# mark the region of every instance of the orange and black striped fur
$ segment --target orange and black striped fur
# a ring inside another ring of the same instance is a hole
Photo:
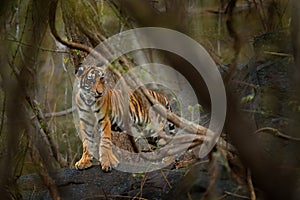
[[[83,153],[81,159],[74,165],[78,169],[84,169],[92,166],[92,154],[87,147],[98,141],[93,141],[94,131],[102,136],[101,137],[99,148],[99,160],[104,171],[110,171],[113,167],[117,166],[119,161],[112,152],[111,131],[111,126],[116,125],[124,128],[124,124],[123,120],[124,116],[124,106],[125,98],[129,98],[129,109],[130,121],[136,124],[140,125],[149,123],[149,106],[146,106],[140,97],[134,91],[125,97],[120,90],[116,90],[106,87],[104,71],[102,68],[95,66],[80,66],[78,69],[77,76],[79,84],[75,99],[78,113],[79,113],[80,122],[79,126],[81,137],[83,144]],[[167,97],[151,90],[147,91],[159,102],[168,109],[170,110],[170,105]],[[94,127],[98,127],[96,132]],[[95,126],[94,121],[98,124]]]

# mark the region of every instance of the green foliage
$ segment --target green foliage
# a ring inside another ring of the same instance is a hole
[[[79,56],[81,52],[79,50],[75,49],[74,52],[77,53],[75,54]]]
[[[143,172],[139,173],[133,173],[132,175],[133,177],[142,178],[145,176],[145,173],[141,173]]]
[[[290,107],[293,112],[300,112],[300,106],[299,102],[295,100],[292,100],[288,102],[288,106]]]
[[[254,96],[255,95],[252,94],[248,95],[244,97],[241,98],[241,103],[247,103],[251,102],[254,98]]]
[[[198,113],[200,113],[204,111],[202,105],[198,104],[194,105],[195,106],[190,105],[188,106],[188,110],[191,114],[191,121],[198,122],[200,119],[198,115]],[[195,115],[196,113],[196,117]]]
[[[126,74],[126,73],[128,70],[126,66],[125,65],[121,65],[119,61],[121,60],[117,59],[113,62],[113,66],[123,75]]]
[[[188,108],[189,112],[193,113],[195,110],[199,110],[197,111],[203,112],[203,108],[202,105],[198,104],[197,104],[193,106],[189,105]]]
[[[65,57],[64,59],[64,63],[65,65],[68,64],[69,60],[69,57]]]

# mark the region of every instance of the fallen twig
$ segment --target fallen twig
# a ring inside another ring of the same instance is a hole
[[[163,171],[164,170],[160,170],[163,177],[168,185],[171,190],[172,188],[172,187],[165,174]]]
[[[255,133],[266,132],[270,132],[274,134],[276,136],[286,139],[296,141],[300,141],[300,138],[293,137],[280,132],[278,129],[270,127],[263,127],[265,128],[261,128],[255,131]]]
[[[251,199],[249,197],[245,196],[230,192],[226,191],[224,193],[228,195],[240,198],[245,199]]]
[[[140,198],[142,198],[143,194],[143,189],[144,185],[146,182],[148,174],[146,173],[145,173],[141,182],[140,189],[140,190],[135,196],[134,198],[133,196],[133,199]],[[139,195],[141,197],[136,197]]]
[[[287,57],[291,57],[294,55],[284,53],[274,52],[268,51],[264,51],[265,54],[273,55],[278,56]]]
[[[96,199],[100,198],[101,199],[114,198],[112,199],[116,198],[129,199],[143,200],[147,200],[149,199],[138,197],[127,196],[121,195],[96,195],[88,197],[87,197],[82,200]]]

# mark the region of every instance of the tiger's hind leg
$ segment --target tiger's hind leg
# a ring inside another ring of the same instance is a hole
[[[119,162],[117,158],[115,156],[112,151],[111,131],[111,123],[108,117],[104,117],[106,118],[99,123],[99,124],[101,131],[101,139],[99,152],[100,158],[99,160],[101,164],[102,170],[106,172],[109,172],[113,169],[111,168],[117,167],[117,166]]]

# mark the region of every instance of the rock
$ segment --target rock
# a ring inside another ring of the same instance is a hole
[[[92,199],[130,199],[134,197],[141,197],[147,199],[167,199],[175,194],[177,195],[178,199],[187,199],[187,193],[193,197],[200,198],[205,192],[211,178],[209,171],[210,164],[200,162],[190,169],[185,168],[173,170],[169,168],[146,173],[134,174],[114,170],[110,173],[104,173],[99,166],[94,166],[89,169],[80,171],[73,169],[59,169],[49,174],[55,181],[57,185],[61,199],[67,200]],[[37,174],[28,174],[30,175],[21,176],[18,181],[19,188],[22,192],[22,196],[24,200],[29,199],[34,200],[41,199],[50,200],[51,198],[49,191],[44,185],[40,178]],[[221,161],[218,164],[218,175],[215,187],[212,194],[219,196],[223,195],[225,191],[234,192],[239,185],[226,170]],[[243,186],[238,193],[247,195],[247,187]],[[191,182],[187,188],[183,187],[187,180]],[[191,174],[196,178],[190,179]],[[229,196],[227,199],[234,199]]]
[[[141,182],[145,174],[133,174],[114,170],[110,173],[104,173],[99,166],[94,166],[91,168],[86,170],[64,169],[58,169],[57,171],[49,173],[55,181],[57,185],[61,199],[71,200],[88,199],[107,199],[118,199],[129,195],[132,196],[139,195]],[[19,178],[18,183],[19,187],[22,192],[23,199],[51,199],[49,192],[37,174],[29,174]],[[143,197],[147,196],[151,199],[159,198],[163,192],[166,192],[170,189],[165,185],[167,184],[160,171],[147,173],[146,182],[142,195]],[[169,182],[173,183],[177,181],[182,175],[181,171],[165,172],[166,177],[172,181]]]

